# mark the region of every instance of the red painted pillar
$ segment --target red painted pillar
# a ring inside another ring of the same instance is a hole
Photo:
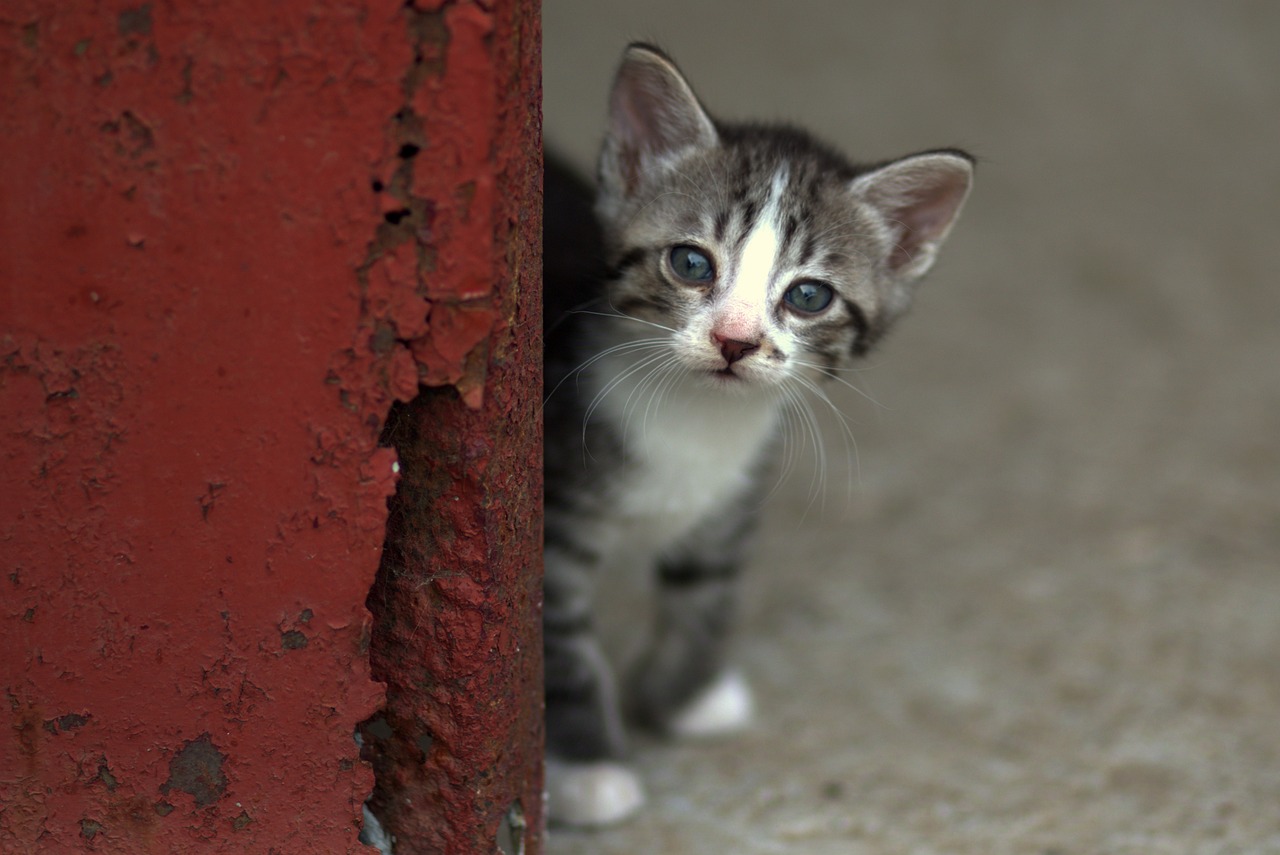
[[[494,826],[517,799],[535,833],[539,826],[537,739],[538,267],[537,3],[341,2],[54,3],[14,0],[0,10],[0,385],[0,852],[356,852],[360,804],[374,785],[351,734],[384,703],[376,677],[387,680],[391,724],[412,707],[418,755],[410,771],[382,762],[380,793],[434,781],[419,821]],[[380,582],[365,605],[389,534],[387,556],[429,556],[431,564],[382,564],[424,574],[399,591]],[[402,835],[400,852],[466,852],[461,831],[435,829],[433,838]],[[404,665],[394,658],[406,620],[419,626],[421,660]],[[382,429],[395,399],[418,441]],[[456,788],[475,783],[496,804],[465,808]],[[398,465],[412,488],[393,500],[396,520],[386,525]],[[435,682],[400,683],[425,659]],[[393,831],[412,828],[391,809]],[[469,748],[485,738],[500,752]]]
[[[408,24],[416,40],[415,65],[395,127],[401,166],[384,178],[383,197],[394,224],[382,230],[383,254],[370,274],[371,294],[402,281],[416,283],[430,310],[423,332],[395,323],[386,339],[406,339],[428,390],[391,413],[383,439],[398,450],[402,468],[381,568],[369,601],[375,620],[371,649],[374,676],[387,684],[387,706],[362,729],[379,777],[373,807],[397,841],[396,853],[491,853],[500,851],[541,852],[541,472],[540,125],[537,111],[528,109],[540,90],[538,4],[506,2],[489,9],[468,4],[410,11]]]

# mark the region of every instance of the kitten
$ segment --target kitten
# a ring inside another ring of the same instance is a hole
[[[676,736],[720,733],[742,726],[752,713],[749,687],[726,663],[736,580],[762,499],[771,450],[786,408],[861,357],[908,307],[914,282],[930,268],[970,189],[973,159],[958,150],[931,151],[872,167],[857,166],[793,127],[726,124],[709,116],[674,62],[653,46],[630,45],[614,80],[593,219],[587,189],[549,162],[546,175],[545,269],[546,309],[545,640],[549,810],[554,821],[595,826],[623,820],[643,803],[643,787],[627,765],[623,711],[638,725]],[[596,576],[637,555],[653,563],[659,586],[654,640],[619,689],[592,630],[591,600]]]

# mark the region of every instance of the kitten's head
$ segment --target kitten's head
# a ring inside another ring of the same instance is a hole
[[[806,134],[792,128],[725,124],[711,118],[673,62],[656,48],[637,44],[628,48],[612,89],[609,130],[600,160],[598,210],[615,276],[609,295],[614,311],[647,323],[631,322],[633,336],[652,336],[654,324],[668,329],[674,355],[690,372],[721,388],[769,388],[795,375],[811,377],[845,367],[864,353],[908,306],[914,283],[930,268],[970,189],[973,159],[958,150],[927,152],[873,167],[857,167]]]

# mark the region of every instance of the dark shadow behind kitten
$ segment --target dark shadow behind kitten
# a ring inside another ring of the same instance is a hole
[[[873,166],[857,166],[794,127],[729,124],[709,116],[674,63],[655,47],[630,45],[614,82],[596,192],[549,156],[544,185],[546,508],[544,610],[549,808],[554,821],[595,826],[625,819],[644,803],[641,782],[627,766],[624,719],[664,734],[694,736],[732,731],[746,723],[753,709],[748,684],[727,662],[736,579],[765,489],[761,489],[781,430],[815,431],[808,399],[829,403],[820,384],[851,368],[907,308],[916,281],[928,270],[968,195],[973,159],[954,149],[928,152]],[[591,606],[596,576],[638,556],[652,564],[659,580],[653,641],[619,688],[594,634]]]

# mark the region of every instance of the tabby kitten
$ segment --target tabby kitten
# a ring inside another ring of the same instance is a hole
[[[627,765],[623,710],[634,723],[671,736],[713,734],[741,727],[752,713],[749,687],[725,660],[737,577],[764,493],[770,452],[786,410],[867,352],[909,305],[913,283],[930,268],[970,189],[973,160],[958,150],[931,151],[876,166],[858,166],[794,128],[724,123],[709,116],[672,60],[650,45],[630,45],[614,80],[593,219],[586,189],[549,163],[546,176],[546,352],[545,636],[549,806],[553,820],[595,826],[623,820],[643,803],[643,787]],[[591,602],[596,575],[638,555],[654,564],[659,586],[654,638],[619,691],[592,629]]]

